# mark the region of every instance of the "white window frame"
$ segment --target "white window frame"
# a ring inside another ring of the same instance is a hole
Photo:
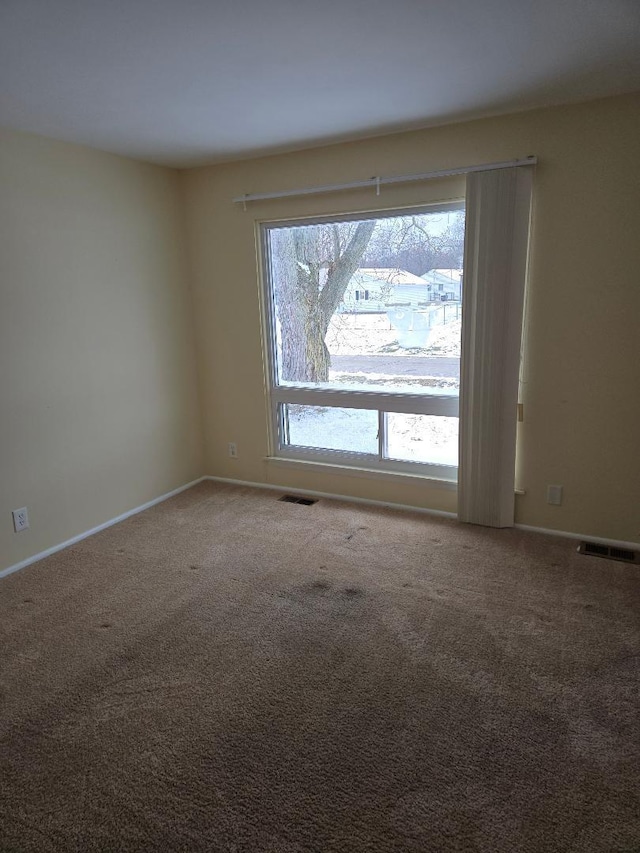
[[[464,198],[449,201],[402,208],[282,220],[266,220],[257,222],[260,257],[266,379],[266,390],[270,416],[269,443],[269,457],[277,459],[336,465],[385,472],[410,474],[440,481],[457,482],[458,466],[435,464],[385,458],[387,444],[386,435],[386,413],[397,413],[459,417],[459,393],[426,393],[420,394],[320,388],[302,383],[278,385],[277,366],[277,347],[275,299],[271,282],[269,232],[281,228],[337,222],[360,221],[418,214],[464,210]],[[285,406],[287,404],[372,410],[378,412],[378,454],[372,454],[286,444]]]

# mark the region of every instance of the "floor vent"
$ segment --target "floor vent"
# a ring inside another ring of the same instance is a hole
[[[298,504],[306,506],[310,506],[318,502],[316,499],[307,498],[293,495],[285,495],[278,499],[279,501]]]
[[[578,548],[579,553],[593,556],[597,556],[630,563],[634,563],[638,562],[637,552],[632,550],[613,546],[609,546],[598,543],[583,541]]]

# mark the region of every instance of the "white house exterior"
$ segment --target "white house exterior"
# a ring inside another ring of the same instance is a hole
[[[442,269],[432,270],[420,277],[399,268],[359,268],[354,274],[348,284],[342,300],[337,309],[339,313],[382,313],[394,308],[410,308],[414,310],[420,310],[431,303],[447,301],[457,302],[461,301],[462,279],[462,270]]]
[[[416,304],[428,301],[428,289],[421,278],[401,269],[393,268],[360,268],[353,275],[348,285],[338,311],[344,313],[385,312],[389,304]]]
[[[433,269],[421,276],[422,280],[427,283],[429,290],[429,301],[460,301],[462,290],[462,270],[456,269]]]

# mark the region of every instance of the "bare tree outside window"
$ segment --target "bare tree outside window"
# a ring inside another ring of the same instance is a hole
[[[329,379],[330,356],[325,341],[331,319],[341,301],[350,280],[358,267],[376,225],[376,220],[354,223],[335,223],[274,230],[272,234],[272,265],[277,311],[282,336],[281,375],[284,380],[322,382]]]
[[[279,377],[282,382],[320,383],[329,382],[332,358],[329,338],[335,340],[341,327],[345,332],[355,323],[343,318],[350,313],[344,301],[349,285],[353,285],[352,302],[368,305],[352,305],[353,313],[366,311],[370,317],[374,312],[387,323],[388,308],[405,304],[426,314],[433,313],[429,291],[443,293],[443,282],[431,287],[419,278],[434,269],[460,270],[462,262],[464,235],[464,212],[455,210],[442,228],[442,214],[422,214],[275,228],[269,231],[270,269],[278,328],[278,355]],[[460,295],[452,283],[451,302],[460,302]],[[381,353],[375,347],[371,355]]]

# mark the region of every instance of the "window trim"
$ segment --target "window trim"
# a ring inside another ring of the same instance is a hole
[[[356,452],[314,448],[298,445],[285,445],[279,408],[285,403],[331,407],[358,408],[377,411],[382,451],[386,446],[384,416],[385,412],[455,417],[459,416],[459,393],[451,394],[439,388],[440,393],[415,394],[398,392],[383,392],[319,387],[300,383],[282,385],[278,383],[277,362],[276,308],[270,273],[271,259],[269,232],[276,229],[338,222],[344,222],[465,210],[465,197],[458,199],[385,209],[284,219],[256,221],[260,294],[263,323],[263,355],[265,370],[265,388],[268,406],[268,459],[314,463],[343,468],[347,471],[351,468],[414,476],[457,485],[458,466],[391,459],[382,456]]]

